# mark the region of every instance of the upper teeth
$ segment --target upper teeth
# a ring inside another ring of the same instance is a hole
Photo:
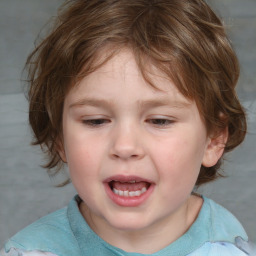
[[[147,191],[146,187],[144,187],[140,190],[134,191],[126,191],[118,190],[114,188],[113,187],[113,192],[118,195],[120,196],[129,197],[139,196]]]
[[[128,183],[136,183],[136,181],[134,179],[133,181],[129,181]]]

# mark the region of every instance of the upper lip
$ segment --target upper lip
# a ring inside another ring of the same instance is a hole
[[[108,178],[103,181],[104,183],[108,183],[112,181],[127,182],[135,181],[138,182],[142,182],[153,183],[153,182],[149,180],[138,176],[132,175],[127,176],[125,175],[116,175],[112,176]]]

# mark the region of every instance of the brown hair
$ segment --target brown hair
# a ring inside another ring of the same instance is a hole
[[[112,57],[119,48],[127,47],[133,51],[139,67],[146,81],[154,87],[146,70],[147,63],[151,63],[170,78],[184,96],[195,101],[209,133],[222,130],[228,127],[229,136],[223,153],[230,151],[242,142],[246,133],[246,120],[244,111],[238,100],[234,89],[239,76],[239,67],[237,58],[226,35],[221,21],[203,0],[76,0],[66,1],[61,8],[53,30],[37,47],[28,58],[27,63],[28,71],[30,108],[29,113],[29,120],[35,135],[34,144],[40,144],[49,156],[49,160],[45,167],[49,169],[55,168],[60,169],[62,161],[58,153],[58,149],[62,136],[62,115],[64,99],[69,90],[83,77],[92,72]],[[220,160],[214,167],[202,167],[196,185],[200,185],[215,179],[219,174]],[[99,50],[104,49],[108,44],[108,57],[99,63]]]

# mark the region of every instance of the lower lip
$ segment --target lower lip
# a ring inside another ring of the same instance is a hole
[[[141,205],[146,201],[153,191],[154,187],[155,186],[151,184],[145,193],[141,194],[140,196],[128,197],[120,196],[114,193],[111,189],[108,183],[106,183],[104,184],[106,192],[110,199],[116,204],[120,206],[127,207],[135,207]]]

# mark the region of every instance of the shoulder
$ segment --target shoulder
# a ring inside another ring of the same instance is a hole
[[[256,256],[256,248],[253,244],[248,241],[248,237],[241,223],[237,220],[235,216],[226,209],[212,200],[204,197],[204,204],[201,213],[204,217],[200,219],[208,219],[206,226],[208,230],[208,238],[202,246],[188,256],[199,256],[203,255],[216,256],[214,255],[223,256]]]
[[[76,240],[71,229],[69,224],[69,220],[67,214],[67,207],[66,207],[48,215],[38,220],[19,232],[8,241],[5,246],[4,250],[10,254],[4,254],[1,251],[1,256],[4,255],[12,256],[19,255],[39,255],[40,251],[45,252],[49,252],[49,255],[55,255],[54,253],[61,255],[63,250],[69,250],[70,244],[74,248],[75,243],[76,245]],[[34,253],[32,254],[28,254],[23,251]]]
[[[212,242],[207,242],[200,248],[194,252],[188,255],[189,256],[206,256],[204,255],[211,256],[217,256],[215,255],[222,256],[256,256],[256,251],[250,250],[244,250],[239,248],[235,245],[231,243],[223,242],[218,242],[210,243]]]
[[[0,256],[58,256],[58,255],[51,253],[47,252],[35,251],[25,251],[20,249],[12,248],[7,252],[5,250],[1,250],[0,252]]]
[[[235,243],[235,241],[236,237],[240,237],[244,240],[248,241],[248,237],[242,225],[241,224],[233,214],[223,207],[212,200],[205,197],[204,198],[205,206],[207,213],[209,217],[209,236],[210,242],[215,241],[221,241],[226,242]]]

